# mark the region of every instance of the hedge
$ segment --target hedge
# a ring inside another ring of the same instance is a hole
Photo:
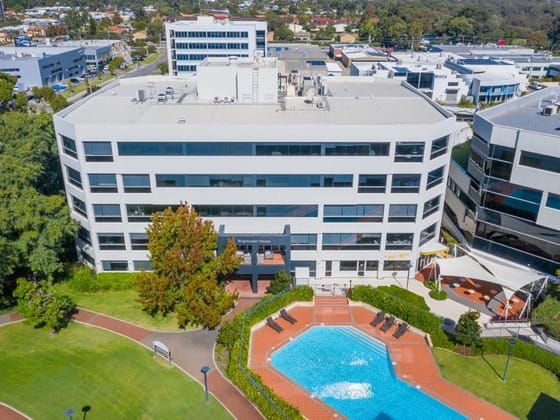
[[[430,297],[431,297],[436,300],[446,300],[447,298],[447,292],[443,290],[432,289],[429,293]]]
[[[116,291],[129,290],[135,288],[137,273],[128,272],[118,273],[105,272],[97,274],[88,267],[82,266],[72,271],[68,284],[71,289],[77,292],[84,293],[94,293],[102,291]]]
[[[560,379],[560,356],[534,345],[518,339],[513,346],[513,351],[512,356],[532,362],[548,370],[554,374]],[[483,350],[476,350],[477,353],[492,354],[508,354],[510,346],[509,340],[502,338],[485,338],[483,341]]]
[[[257,407],[267,419],[304,419],[298,409],[292,406],[276,395],[272,390],[262,383],[261,378],[247,368],[249,351],[249,342],[252,326],[295,301],[311,301],[313,297],[313,290],[307,286],[299,286],[281,294],[265,297],[260,303],[244,312],[237,315],[231,323],[225,322],[218,333],[217,342],[225,346],[229,352],[227,371],[228,376]],[[268,397],[268,399],[258,388],[260,387]],[[280,413],[276,407],[282,411]]]
[[[389,286],[380,286],[376,288],[392,296],[408,302],[409,303],[416,306],[421,309],[427,311],[431,310],[425,302],[423,297],[412,292],[408,290],[402,288],[395,285],[391,285]]]
[[[409,324],[421,330],[430,334],[432,342],[435,346],[449,349],[453,349],[454,345],[441,328],[442,318],[438,317],[427,310],[387,293],[384,288],[359,285],[352,288],[350,298],[357,301],[361,301],[383,310],[403,320]]]

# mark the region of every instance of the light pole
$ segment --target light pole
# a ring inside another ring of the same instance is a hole
[[[210,368],[208,367],[210,366],[203,366],[201,369],[201,373],[203,373],[204,377],[205,395],[205,399],[207,405],[209,400],[208,389],[207,374]]]
[[[409,262],[407,265],[407,278],[406,287],[407,291],[409,287],[410,271],[410,270],[413,266],[414,265]]]
[[[509,348],[505,366],[503,375],[501,380],[505,382],[508,368],[513,351],[514,346],[517,340],[513,337],[511,337],[509,341]]]

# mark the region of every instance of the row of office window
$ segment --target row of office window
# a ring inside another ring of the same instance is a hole
[[[379,270],[379,261],[375,260],[360,261],[354,260],[343,260],[339,262],[339,271],[344,272],[353,272],[362,277],[366,273],[372,274]],[[103,271],[129,271],[129,262],[125,260],[101,260]],[[409,270],[410,261],[402,260],[383,260],[382,270],[386,271],[405,271]],[[150,271],[153,269],[149,260],[133,260],[133,271],[142,271],[140,270]],[[292,261],[292,267],[310,266],[310,275],[316,277],[316,261]],[[333,261],[325,261],[325,276],[328,277],[332,276],[332,271]]]
[[[208,57],[213,58],[218,58],[229,57],[233,54],[209,54],[205,53],[189,54],[184,54],[176,53],[174,50],[172,53],[172,60],[195,61],[202,61]],[[247,58],[249,54],[235,54],[235,56]]]
[[[308,175],[298,174],[279,174],[245,175],[227,174],[215,175],[181,174],[155,174],[156,187],[161,188],[353,188],[353,174]],[[391,174],[390,193],[420,193],[422,174]],[[387,175],[375,174],[360,174],[358,178],[358,193],[371,194],[383,194],[387,192]],[[88,177],[91,193],[118,193],[117,175],[104,173],[93,174],[89,173]],[[151,192],[150,174],[123,174],[121,177],[125,193],[147,193]],[[431,170],[427,175],[426,190],[430,190],[443,182],[444,176],[444,166]],[[83,190],[83,184],[80,172],[66,165],[66,172],[69,183]]]
[[[193,205],[201,217],[318,217],[318,205]],[[361,204],[357,205],[325,205],[323,210],[323,222],[330,223],[383,222],[385,205],[381,204]],[[173,206],[144,204],[126,204],[127,222],[149,222],[153,213],[162,211],[169,207],[177,207]],[[417,204],[389,204],[388,222],[399,223],[416,223]],[[96,222],[122,222],[121,209],[120,204],[93,204],[94,217]],[[440,206],[440,195],[426,201],[423,207],[423,219],[438,211]],[[85,202],[74,196],[71,196],[73,209],[84,217],[88,216]]]
[[[225,142],[117,142],[119,156],[285,156],[390,156],[390,142],[338,143],[292,143],[280,144],[241,142],[231,143]],[[99,141],[83,141],[86,162],[108,162],[113,161],[113,155],[111,142]],[[397,142],[395,149],[395,162],[422,162],[424,154],[424,142]],[[432,142],[430,159],[434,159],[447,153],[448,143],[448,137],[443,137]],[[64,153],[77,159],[77,149],[75,140],[65,136],[61,136]]]
[[[250,44],[241,42],[191,42],[175,42],[175,49],[201,50],[213,50],[223,50],[227,49],[234,50],[248,50]]]
[[[322,250],[381,250],[382,233],[322,233]],[[414,233],[385,233],[385,250],[411,250],[413,246]],[[110,233],[98,233],[97,238],[100,250],[126,250],[125,233]],[[317,234],[293,234],[291,240],[293,250],[317,250]],[[129,233],[130,244],[131,250],[148,250],[148,238],[146,233]],[[420,232],[420,246],[436,236],[436,223]],[[90,231],[82,227],[78,230],[78,237],[83,241],[91,245]]]
[[[174,31],[175,38],[248,38],[248,31]]]

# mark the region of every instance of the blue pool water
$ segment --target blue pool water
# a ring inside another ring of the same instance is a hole
[[[360,420],[365,419],[390,420],[388,419],[443,420],[465,419],[467,418],[424,393],[396,377],[386,346],[351,327],[337,327],[317,326],[312,328],[274,353],[271,358],[272,366],[307,390],[315,397],[320,399],[350,419]]]

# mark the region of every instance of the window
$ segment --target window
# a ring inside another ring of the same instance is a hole
[[[310,205],[269,205],[265,206],[256,206],[256,216],[259,217],[317,217],[318,213],[318,206]]]
[[[148,248],[148,240],[147,233],[143,232],[145,233],[130,233],[130,238],[131,246],[132,250],[147,250]]]
[[[291,250],[317,250],[317,234],[291,234]]]
[[[205,187],[218,188],[240,188],[244,187],[275,188],[298,188],[333,187],[337,188],[344,187],[352,187],[353,178],[351,174],[345,175],[298,175],[292,174],[276,175],[246,175],[228,174],[218,175],[172,174],[156,174],[156,185],[159,187],[190,187],[201,188]]]
[[[326,156],[388,156],[389,152],[389,142],[384,142],[382,143],[358,143],[354,144],[348,143],[340,143],[326,144],[324,148]]]
[[[89,174],[88,177],[89,177],[90,189],[92,193],[109,193],[118,192],[117,183],[115,174]]]
[[[413,234],[411,233],[388,233],[387,236],[386,246],[386,250],[412,250]]]
[[[95,259],[86,252],[83,249],[80,253],[81,258],[87,262],[93,267],[95,267]]]
[[[416,220],[417,204],[391,204],[389,210],[389,215],[388,222],[415,222]]]
[[[515,149],[503,146],[491,144],[490,147],[490,151],[489,155],[492,159],[504,161],[512,163],[514,159]]]
[[[441,167],[429,172],[428,175],[427,184],[426,189],[430,189],[442,183],[443,182],[443,178],[444,166]]]
[[[80,226],[77,232],[77,237],[82,241],[90,245],[92,244],[91,241],[91,236],[89,230],[88,230],[82,226]]]
[[[106,260],[102,261],[102,266],[104,271],[128,271],[128,262],[124,260],[119,260],[115,261],[113,260],[107,261],[109,260]]]
[[[359,178],[358,193],[385,193],[386,189],[386,175],[360,175]]]
[[[124,250],[127,248],[125,247],[124,234],[122,233],[98,233],[99,250]]]
[[[126,204],[127,214],[127,218],[129,222],[149,222],[153,213],[157,212],[161,212],[169,207],[173,208],[173,206],[165,205],[136,204]]]
[[[351,271],[355,272],[357,269],[357,261],[340,261],[339,264],[339,270],[342,271]]]
[[[396,146],[395,157],[394,162],[423,162],[424,146],[424,142],[397,142]]]
[[[122,220],[121,216],[120,207],[118,204],[94,204],[93,206],[95,218],[95,222],[121,222]]]
[[[323,219],[324,222],[353,222],[351,223],[360,222],[383,222],[384,205],[377,205],[371,204],[373,205],[325,205]]]
[[[434,159],[447,153],[448,147],[448,136],[446,136],[433,141],[432,144],[430,159]]]
[[[548,193],[548,195],[546,203],[546,207],[553,208],[553,209],[560,210],[560,195],[551,193]]]
[[[396,260],[385,260],[383,263],[383,267],[384,271],[408,271],[409,269],[410,261]]]
[[[365,267],[367,272],[378,271],[379,265],[379,261],[373,260],[368,260],[367,262],[366,260],[366,265]]]
[[[551,172],[560,173],[560,158],[526,151],[522,151],[519,164],[522,165]]]
[[[440,203],[440,196],[437,196],[429,200],[424,203],[423,214],[423,219],[427,217],[432,214],[436,213],[439,209]]]
[[[332,261],[328,260],[330,261],[325,261],[325,276],[328,277],[332,276]]]
[[[85,217],[87,217],[87,211],[85,202],[84,202],[76,197],[72,196],[72,206],[73,210]]]
[[[420,181],[421,177],[420,174],[394,174],[392,178],[392,184],[391,193],[418,193],[420,188]]]
[[[70,167],[66,166],[66,170],[69,182],[75,186],[81,189],[82,189],[82,183],[81,176],[80,172]]]
[[[133,263],[134,271],[153,271],[152,263],[148,260],[134,260]]]
[[[380,250],[381,234],[375,233],[324,233],[323,235],[322,250]]]
[[[127,193],[142,193],[151,192],[150,179],[148,174],[129,174],[125,175],[122,175],[124,190]]]
[[[420,245],[422,245],[426,243],[432,239],[436,236],[436,225],[435,223],[433,224],[427,228],[421,231],[420,236]]]
[[[84,150],[87,162],[112,162],[113,160],[111,142],[84,142]]]
[[[290,266],[290,273],[294,278],[295,276],[295,271],[296,267],[307,267],[309,270],[309,276],[312,277],[316,277],[316,261],[303,261],[299,260],[295,261],[292,260]]]
[[[77,154],[76,141],[72,139],[65,136],[61,135],[61,137],[63,145],[63,150],[65,154],[70,156],[76,159],[78,158]]]

